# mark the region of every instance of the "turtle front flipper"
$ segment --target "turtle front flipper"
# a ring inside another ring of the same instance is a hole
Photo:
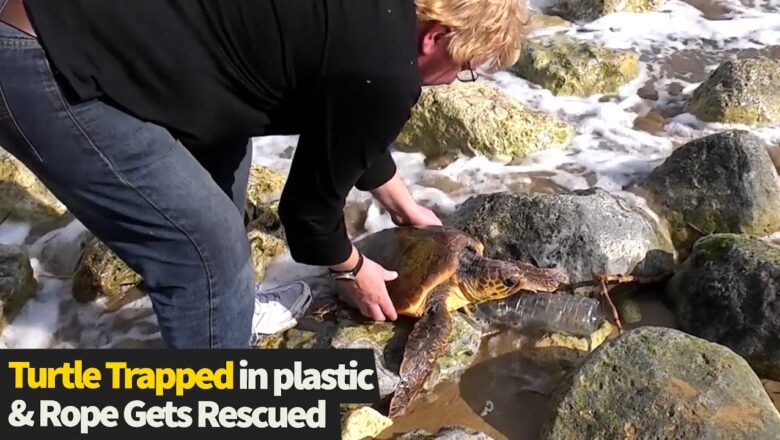
[[[415,324],[408,338],[399,372],[400,380],[389,406],[389,417],[394,418],[404,413],[413,399],[420,390],[431,371],[433,366],[444,349],[449,339],[453,325],[453,317],[447,306],[447,298],[450,293],[451,285],[444,285],[436,288],[429,295],[425,312]]]

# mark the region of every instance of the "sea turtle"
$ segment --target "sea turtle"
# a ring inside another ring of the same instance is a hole
[[[398,314],[418,318],[407,340],[400,370],[400,382],[391,400],[389,414],[391,418],[402,414],[419,391],[448,340],[452,327],[452,312],[467,305],[501,299],[522,291],[552,292],[569,280],[559,269],[543,269],[523,262],[497,260],[483,257],[484,246],[479,240],[457,229],[445,226],[427,226],[423,227],[394,227],[371,234],[357,242],[356,246],[365,256],[398,274],[396,279],[387,283],[387,288]]]

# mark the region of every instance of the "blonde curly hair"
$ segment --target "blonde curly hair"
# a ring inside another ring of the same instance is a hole
[[[455,63],[466,64],[476,60],[481,67],[489,71],[499,70],[515,63],[519,57],[522,45],[526,34],[525,29],[529,19],[529,14],[525,0],[415,0],[417,10],[418,22],[438,22],[453,29],[453,35],[449,44],[449,52]]]

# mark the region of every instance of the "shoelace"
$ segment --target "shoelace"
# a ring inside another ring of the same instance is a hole
[[[279,294],[277,293],[260,293],[256,295],[256,301],[260,303],[267,303],[269,302],[269,298],[274,301],[281,303],[281,298]]]

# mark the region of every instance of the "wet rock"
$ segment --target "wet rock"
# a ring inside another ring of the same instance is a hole
[[[262,230],[258,229],[251,229],[248,233],[254,270],[257,283],[264,279],[266,270],[274,258],[287,252],[288,250],[286,243],[281,239]]]
[[[37,285],[29,259],[20,247],[4,245],[0,245],[0,332],[4,329],[17,315],[26,302],[37,294]]]
[[[780,417],[759,380],[746,361],[727,348],[669,328],[644,327],[628,332],[604,345],[577,368],[556,390],[552,397],[540,439],[592,438],[677,438],[684,439],[717,438],[730,439],[735,438],[768,439],[780,436]]]
[[[552,8],[550,13],[558,14],[571,21],[592,21],[609,14],[624,12],[640,13],[654,11],[664,4],[665,0],[561,0]]]
[[[0,218],[8,218],[16,220],[37,223],[55,221],[61,218],[68,210],[30,170],[18,160],[4,150],[0,150]]]
[[[511,259],[534,263],[541,267],[558,267],[565,271],[573,283],[592,280],[594,274],[632,274],[642,276],[657,276],[671,272],[674,260],[674,252],[667,233],[658,224],[654,218],[628,197],[613,195],[598,188],[557,194],[517,194],[499,193],[475,196],[464,202],[447,222],[481,240],[490,258]]]
[[[641,130],[653,134],[663,131],[665,125],[666,119],[661,113],[654,111],[649,111],[646,115],[637,117],[634,121],[634,129]]]
[[[42,267],[48,274],[65,277],[73,275],[80,260],[94,235],[76,219],[66,226],[48,232],[33,243],[30,248],[30,256],[38,259]]]
[[[716,234],[700,239],[695,245],[691,257],[668,285],[668,293],[675,305],[677,317],[682,329],[699,337],[725,345],[747,359],[760,376],[780,381],[780,247],[755,237],[732,234]]]
[[[342,425],[341,440],[362,440],[366,438],[374,438],[393,424],[392,420],[386,417],[370,407],[362,407],[348,413],[343,419]]]
[[[94,237],[87,246],[77,267],[72,286],[72,294],[77,301],[86,303],[101,297],[111,298],[122,294],[131,288],[138,286],[143,279],[134,271],[101,241]]]
[[[143,278],[133,270],[102,242],[94,237],[86,247],[82,257],[77,266],[72,287],[72,293],[75,299],[80,302],[89,302],[101,297],[111,298],[124,295],[131,287],[140,287]],[[287,252],[286,242],[276,236],[266,232],[262,229],[250,227],[247,235],[250,242],[252,261],[257,282],[262,281],[267,268],[275,257]],[[116,306],[121,307],[123,300]]]
[[[548,149],[560,148],[569,142],[574,133],[572,127],[544,113],[526,108],[494,87],[484,83],[470,83],[425,87],[419,100],[396,142],[397,149],[404,151],[421,151],[428,157],[436,157],[459,151],[469,155],[482,155],[498,161],[506,162]]]
[[[553,27],[558,27],[567,28],[571,26],[571,23],[559,16],[538,13],[536,14],[531,14],[529,21],[525,28],[526,33],[530,33],[542,29]]]
[[[623,85],[636,78],[639,73],[639,54],[630,50],[619,50],[602,47],[594,43],[569,37],[563,38],[536,38],[528,40],[523,49],[520,59],[510,70],[522,77],[549,90],[556,95],[590,96],[595,94],[614,93]]]
[[[285,175],[272,169],[254,163],[251,168],[247,188],[247,199],[246,210],[248,223],[252,224],[251,228],[263,229],[278,236],[281,225],[278,213],[278,202],[286,181]]]
[[[266,203],[270,201],[277,200],[284,187],[286,180],[286,175],[264,166],[253,164],[250,169],[250,173],[247,188],[247,201],[253,203]]]
[[[304,316],[299,319],[295,328],[281,334],[263,338],[259,346],[263,348],[326,348],[349,349],[372,349],[375,353],[380,394],[382,398],[390,396],[395,390],[400,379],[398,374],[408,336],[415,322],[413,319],[401,316],[396,322],[375,322],[365,319],[357,312],[338,301],[331,295],[323,295],[316,298]],[[423,391],[430,391],[439,383],[446,380],[458,378],[474,360],[478,353],[481,341],[481,329],[473,324],[460,313],[456,313],[451,337],[444,351],[424,385]]]
[[[591,352],[603,344],[617,328],[607,321],[603,321],[597,330],[589,336],[583,337],[559,333],[554,333],[546,334],[535,342],[534,348],[555,348],[573,350],[584,352]]]
[[[684,85],[679,82],[671,82],[667,88],[667,92],[672,96],[677,96],[681,95],[684,89]]]
[[[390,373],[397,375],[403,355],[408,333],[411,329],[411,325],[399,326],[392,323],[376,323],[366,324],[361,321],[348,320],[342,320],[331,344],[335,348],[373,348],[381,357],[381,372]],[[481,339],[481,329],[466,320],[460,313],[456,313],[451,336],[443,354],[439,358],[423,387],[423,391],[430,391],[439,383],[446,380],[458,378],[474,360],[479,350]],[[390,383],[395,382],[394,377],[379,379]]]
[[[766,58],[749,58],[724,62],[693,92],[685,110],[705,121],[752,124],[774,124],[780,121],[780,62]]]
[[[440,429],[440,430],[433,434],[427,431],[422,430],[418,430],[404,434],[395,436],[393,440],[492,440],[494,439],[486,434],[473,429],[456,426],[448,426]]]
[[[698,238],[709,233],[741,233],[762,235],[780,230],[780,179],[770,160],[766,148],[757,137],[745,131],[733,130],[714,134],[691,141],[677,149],[636,188],[636,192],[646,198],[649,204],[668,224],[673,241],[679,250],[687,251]]]

